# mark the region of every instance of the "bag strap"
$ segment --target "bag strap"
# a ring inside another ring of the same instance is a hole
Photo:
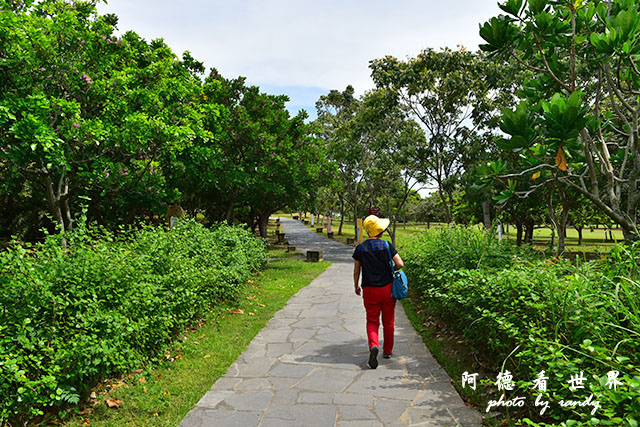
[[[385,241],[386,246],[389,257],[391,270],[392,275],[394,274],[395,270],[395,263],[393,262],[393,258],[391,255],[389,242],[387,241]]]

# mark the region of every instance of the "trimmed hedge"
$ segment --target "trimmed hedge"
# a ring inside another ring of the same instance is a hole
[[[417,289],[423,303],[433,315],[459,331],[475,351],[482,353],[495,363],[493,367],[497,375],[503,366],[512,373],[518,388],[508,392],[506,397],[527,396],[527,405],[521,416],[531,425],[620,425],[637,426],[640,418],[640,287],[637,274],[640,246],[627,248],[619,247],[608,257],[609,261],[592,262],[577,266],[555,259],[544,259],[509,245],[498,243],[493,236],[483,231],[459,228],[427,233],[406,246],[403,256],[411,286]],[[542,395],[551,402],[549,409],[541,416],[534,404],[533,382],[543,369],[549,378],[547,392]],[[585,400],[591,394],[600,402],[600,408],[591,416],[591,408],[562,408],[558,403],[562,400]],[[584,391],[570,390],[568,380],[582,370],[586,379]],[[620,371],[618,379],[624,383],[613,392],[606,384],[608,371]],[[498,391],[493,383],[488,389]]]
[[[160,356],[164,347],[193,320],[220,301],[233,298],[240,286],[267,262],[265,244],[244,229],[219,224],[210,230],[193,221],[182,221],[170,232],[148,227],[115,236],[105,232],[87,229],[81,223],[75,232],[65,235],[69,250],[63,249],[59,236],[48,236],[44,242],[34,247],[19,244],[0,254],[0,420],[23,421],[40,414],[48,407],[76,403],[97,380],[133,369]]]

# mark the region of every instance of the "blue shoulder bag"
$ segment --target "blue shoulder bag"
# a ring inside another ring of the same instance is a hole
[[[391,256],[390,247],[388,242],[386,242],[386,245],[389,256],[392,275],[393,276],[392,291],[392,296],[397,300],[403,299],[407,296],[408,290],[408,281],[406,276],[404,272],[400,270],[395,272],[395,265],[393,261],[393,257]]]

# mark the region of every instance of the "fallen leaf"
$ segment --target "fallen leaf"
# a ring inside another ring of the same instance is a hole
[[[254,283],[254,280],[249,280],[246,282],[250,284]]]
[[[256,304],[261,307],[266,307],[264,304],[258,303]]]
[[[159,415],[157,412],[153,414],[154,417],[158,417]]]
[[[82,423],[83,426],[87,426],[90,425],[90,420],[89,418],[85,418]]]
[[[118,399],[114,399],[110,398],[111,399],[106,399],[106,403],[109,408],[119,408],[119,406],[123,403],[124,403],[123,401]]]
[[[250,300],[257,298],[254,296],[247,296],[247,299]]]
[[[196,345],[200,345],[200,342],[196,341],[192,342]]]
[[[535,172],[532,176],[532,180],[534,180],[538,179],[541,175],[541,171],[539,171]]]
[[[164,393],[163,391],[163,396],[165,396],[169,393],[166,391]]]
[[[158,374],[160,375],[157,375],[156,380],[160,380],[162,378],[162,374]]]
[[[236,309],[231,313],[234,314],[244,314],[244,310],[240,309]]]
[[[204,356],[204,359],[207,359],[211,357],[212,356],[208,354]]]
[[[136,374],[140,374],[142,371],[143,370],[139,369],[135,371]]]
[[[113,383],[112,382],[111,387],[114,389],[120,388],[121,387],[126,386],[126,383],[122,381],[117,381]]]
[[[249,312],[248,314],[249,316],[253,316],[256,314],[252,312]]]
[[[199,338],[201,339],[205,337],[206,335],[207,334],[202,334]]]
[[[79,412],[78,411],[78,415],[83,416],[92,414],[94,411],[94,409],[92,408],[88,408],[83,410]]]
[[[147,385],[143,386],[143,390],[146,394],[147,391],[147,387],[145,386]]]
[[[93,392],[90,394],[90,398],[93,399],[97,399],[97,396],[95,392]]]
[[[146,382],[146,381],[145,377],[140,377],[138,380],[138,382],[142,383],[140,384],[145,384]]]

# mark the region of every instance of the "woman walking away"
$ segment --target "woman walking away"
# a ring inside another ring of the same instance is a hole
[[[389,225],[389,219],[383,219],[371,214],[365,220],[363,225],[369,236],[369,239],[358,245],[353,253],[354,263],[354,278],[355,292],[359,297],[362,291],[366,315],[366,321],[369,351],[369,366],[374,370],[378,365],[377,357],[379,350],[379,342],[378,338],[380,322],[380,314],[382,314],[383,334],[384,338],[383,353],[383,358],[391,358],[394,340],[394,323],[396,299],[391,296],[393,277],[390,262],[391,256],[395,264],[395,269],[399,269],[404,266],[403,261],[392,244],[380,238]],[[361,270],[362,272],[362,290],[359,284]]]

